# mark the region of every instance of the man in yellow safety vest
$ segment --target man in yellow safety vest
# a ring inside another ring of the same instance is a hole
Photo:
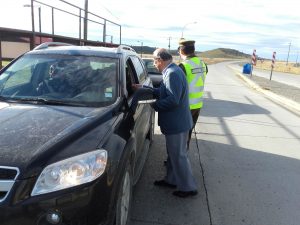
[[[179,51],[180,56],[183,60],[179,65],[184,72],[186,76],[188,82],[189,90],[189,105],[193,120],[193,127],[190,131],[187,143],[188,150],[191,137],[192,131],[195,126],[200,113],[200,109],[202,108],[203,104],[204,86],[206,75],[208,71],[207,65],[198,57],[196,56],[195,51],[195,40],[188,40],[181,38],[179,42],[178,53]]]

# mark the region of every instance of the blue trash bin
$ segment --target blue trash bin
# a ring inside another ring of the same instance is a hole
[[[243,73],[246,74],[250,74],[251,72],[251,65],[252,64],[248,63],[244,65],[243,68]]]

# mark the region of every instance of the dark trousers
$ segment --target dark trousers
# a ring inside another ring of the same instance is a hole
[[[201,108],[197,109],[193,109],[189,111],[191,111],[191,113],[193,121],[193,126],[191,130],[190,129],[189,134],[187,142],[187,149],[189,149],[189,145],[191,138],[192,132],[197,122],[200,112]]]

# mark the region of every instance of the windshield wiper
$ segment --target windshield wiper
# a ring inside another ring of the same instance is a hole
[[[46,104],[55,105],[60,105],[75,106],[86,106],[86,104],[79,102],[68,102],[59,100],[45,99],[40,99],[39,97],[39,101],[41,101]]]
[[[39,98],[35,98],[34,101],[36,101],[36,102],[45,104],[50,105],[59,105],[76,106],[86,106],[85,104],[76,102],[69,102],[58,100],[51,99]]]
[[[13,99],[8,99],[11,100],[21,102],[23,102],[35,104],[40,104],[55,105],[59,105],[76,106],[86,106],[85,104],[81,103],[73,102],[69,102],[58,100],[42,98],[11,98]]]

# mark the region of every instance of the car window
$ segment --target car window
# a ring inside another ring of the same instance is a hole
[[[35,99],[42,98],[48,100],[58,100],[65,103],[79,103],[87,106],[104,105],[112,104],[115,100],[118,94],[117,80],[118,74],[118,59],[99,57],[60,55],[33,54],[31,55],[25,55],[19,59],[0,76],[0,96],[8,98],[14,98],[14,100]]]
[[[126,89],[128,93],[128,97],[131,97],[134,92],[132,85],[132,84],[137,83],[135,77],[134,72],[135,74],[134,70],[135,71],[133,66],[131,58],[128,58],[126,62]]]
[[[138,58],[136,57],[131,57],[132,59],[132,61],[134,65],[136,72],[139,82],[139,83],[143,83],[145,81],[146,77],[145,69],[144,68],[142,64]]]
[[[148,72],[148,73],[157,74],[161,74],[158,70],[154,65],[154,63],[152,59],[143,59],[145,65]]]
[[[23,69],[25,70],[16,71],[14,74],[14,76],[11,76],[11,78],[7,80],[6,85],[6,87],[13,87],[17,85],[20,85],[25,84],[30,82],[31,78],[31,69],[28,67],[27,67]],[[10,71],[8,71],[8,74],[10,74]],[[5,77],[5,76],[6,75],[2,76]]]

